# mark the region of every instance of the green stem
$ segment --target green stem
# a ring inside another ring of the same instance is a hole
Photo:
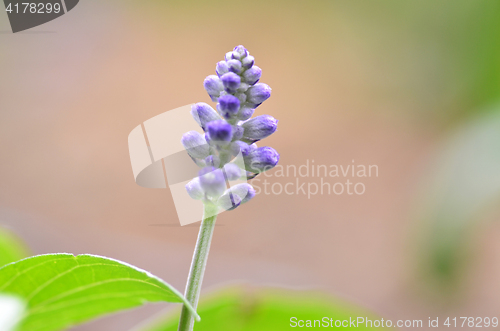
[[[217,214],[217,207],[210,203],[206,203],[204,206],[204,213],[192,261],[185,292],[186,299],[190,302],[194,309],[196,310],[200,293],[205,269],[207,262],[212,237],[215,225]],[[183,305],[180,318],[178,331],[192,331],[194,326],[194,315]]]

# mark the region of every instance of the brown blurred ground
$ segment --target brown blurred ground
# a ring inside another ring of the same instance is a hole
[[[318,195],[308,199],[302,195],[258,196],[255,201],[219,218],[205,282],[206,288],[235,280],[304,288],[315,287],[354,301],[389,319],[422,319],[443,314],[462,316],[494,316],[500,304],[500,226],[490,227],[477,249],[481,254],[461,304],[451,306],[420,294],[413,275],[415,258],[411,250],[416,229],[411,212],[422,175],[440,135],[439,115],[428,118],[458,92],[445,72],[439,73],[443,59],[438,47],[396,32],[366,14],[369,9],[359,9],[354,16],[355,5],[319,3],[315,5],[255,2],[251,7],[238,3],[193,4],[119,1],[105,2],[86,0],[63,18],[19,35],[1,33],[0,78],[0,222],[24,236],[37,254],[60,251],[106,255],[146,268],[183,290],[198,227],[180,227],[169,191],[139,188],[134,182],[128,154],[127,135],[136,125],[162,112],[193,102],[209,101],[201,84],[205,76],[213,73],[217,61],[236,44],[246,45],[264,71],[262,80],[273,88],[273,97],[258,109],[258,114],[269,113],[279,119],[279,131],[265,142],[281,152],[281,163],[300,165],[313,158],[316,164],[377,164],[380,176],[366,180],[366,193],[362,196]],[[144,308],[128,317],[122,314],[77,330],[125,330],[127,325],[149,314]],[[9,30],[6,21],[1,21],[0,30]],[[429,46],[414,54],[420,44]],[[286,184],[287,179],[269,178]]]

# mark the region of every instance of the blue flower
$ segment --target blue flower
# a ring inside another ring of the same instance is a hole
[[[253,66],[244,72],[243,77],[246,83],[250,84],[248,85],[253,85],[257,83],[260,79],[262,74],[262,70],[258,67],[257,66]]]
[[[227,179],[230,181],[238,180],[242,175],[242,169],[239,168],[239,166],[233,163],[229,163],[225,165],[224,164],[223,170]]]
[[[235,73],[233,72],[229,72],[224,74],[223,74],[220,78],[223,84],[226,91],[226,92],[231,93],[235,93],[240,86],[241,82],[241,77]]]
[[[226,184],[224,175],[221,169],[213,167],[206,167],[201,169],[198,176],[201,188],[203,189],[205,193],[212,197],[218,197],[224,192],[226,188]]]
[[[205,139],[204,135],[201,134],[195,131],[190,131],[185,133],[181,139],[181,142],[188,153],[191,157],[196,158],[203,159],[210,155],[210,147]]]
[[[271,89],[268,85],[261,83],[259,83],[255,85],[248,89],[247,93],[248,101],[258,106],[266,100],[271,96]]]
[[[242,141],[236,140],[238,141],[233,142],[230,147],[231,153],[234,156],[236,156],[241,152],[243,156],[247,155],[249,151],[250,147],[248,144]]]
[[[267,85],[259,82],[262,75],[262,69],[255,65],[255,60],[244,46],[238,45],[231,51],[226,53],[224,59],[216,64],[216,75],[209,75],[204,82],[204,86],[212,101],[217,102],[216,111],[206,103],[198,103],[192,106],[191,115],[204,131],[205,135],[192,131],[185,134],[181,141],[188,153],[198,165],[205,167],[200,172],[198,177],[189,182],[186,186],[186,190],[192,198],[215,204],[226,210],[231,210],[255,197],[255,191],[249,183],[239,184],[227,189],[226,184],[245,176],[249,179],[264,171],[271,169],[278,163],[280,155],[271,147],[257,147],[255,142],[263,139],[276,132],[278,120],[269,115],[262,115],[252,118],[256,108],[271,96],[271,88]],[[232,157],[242,155],[245,169],[239,168],[235,163],[231,163]]]
[[[240,106],[240,100],[236,97],[230,94],[226,94],[228,95],[221,96],[219,99],[219,105],[218,109],[223,117],[226,119],[229,119],[234,115],[238,113]]]
[[[215,75],[209,75],[204,81],[204,85],[205,89],[213,101],[217,101],[217,99],[220,95],[221,91],[223,91],[224,87],[219,77]]]
[[[240,205],[242,201],[240,197],[229,190],[227,191],[221,195],[217,201],[217,204],[223,209],[229,211],[234,209]]]
[[[253,114],[255,110],[255,109],[246,105],[247,106],[240,107],[240,110],[237,116],[240,121],[245,121],[249,119]]]
[[[248,55],[248,51],[247,50],[244,46],[240,45],[235,47],[232,53],[232,58],[235,59],[240,59],[244,58]]]
[[[252,199],[256,194],[255,190],[254,189],[250,184],[246,183],[242,183],[231,187],[230,191],[239,196],[241,200],[241,203],[245,203]]]
[[[220,164],[220,158],[216,155],[211,155],[205,158],[205,165],[213,167],[218,168]]]
[[[244,130],[242,139],[251,143],[258,141],[267,137],[274,133],[277,129],[278,121],[273,117],[269,115],[260,115],[243,123],[242,126]]]
[[[221,118],[217,112],[210,106],[205,103],[201,102],[193,105],[191,109],[191,114],[195,121],[199,124],[201,128],[205,129],[206,124],[209,122],[216,120],[220,120]]]
[[[186,185],[186,189],[191,198],[195,199],[196,200],[200,200],[204,198],[205,197],[205,193],[200,183],[200,177],[196,177],[187,184]]]
[[[242,183],[236,185],[225,191],[223,195],[219,198],[219,202],[223,204],[223,208],[227,210],[229,208],[234,209],[240,204],[246,203],[254,197],[256,193],[252,186],[247,183]]]
[[[226,61],[221,61],[217,63],[216,68],[216,72],[219,77],[220,77],[226,73],[230,72],[229,71],[229,67]]]
[[[232,126],[228,123],[223,120],[213,121],[208,123],[207,126],[208,134],[211,142],[219,143],[229,143],[232,138]]]
[[[235,59],[232,59],[227,61],[227,64],[229,68],[229,71],[237,74],[241,73],[242,69],[242,65],[240,61]]]
[[[251,68],[254,64],[254,57],[252,56],[248,56],[241,60],[243,68],[247,69]]]
[[[271,169],[276,166],[279,160],[280,156],[273,148],[269,147],[260,147],[253,151],[244,156],[244,159],[246,170],[255,173],[260,173]]]

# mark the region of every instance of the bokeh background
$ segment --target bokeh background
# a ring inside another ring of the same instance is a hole
[[[365,179],[366,191],[364,195],[259,195],[253,202],[219,217],[204,285],[205,293],[230,282],[245,281],[254,284],[319,290],[367,308],[386,319],[424,319],[440,316],[497,316],[500,306],[500,103],[500,2],[486,0],[360,1],[117,1],[82,0],[73,11],[54,21],[25,32],[11,34],[6,14],[0,14],[0,225],[18,233],[36,254],[59,252],[90,253],[117,258],[148,270],[183,290],[199,226],[180,227],[169,190],[143,189],[134,183],[128,152],[127,135],[135,126],[164,111],[195,102],[210,102],[201,84],[227,52],[240,43],[247,47],[263,71],[262,81],[273,87],[273,96],[257,110],[257,114],[270,114],[279,119],[279,131],[265,141],[281,153],[281,165],[302,165],[308,160],[327,165],[373,164],[379,167],[379,176]],[[164,309],[165,305],[155,305],[105,318],[74,330],[123,330]],[[287,183],[291,179],[269,177],[270,181]]]

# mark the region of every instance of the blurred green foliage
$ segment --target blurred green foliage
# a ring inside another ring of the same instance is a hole
[[[215,293],[201,300],[198,310],[202,320],[195,324],[195,330],[200,331],[256,331],[272,331],[289,330],[291,326],[290,318],[295,317],[299,320],[321,320],[324,316],[336,320],[350,320],[348,318],[367,317],[373,320],[377,318],[365,310],[348,303],[328,297],[323,294],[270,288],[262,289],[235,286]],[[167,317],[159,320],[143,330],[152,331],[177,331],[178,314],[172,314]],[[359,329],[372,329],[360,324]]]
[[[469,259],[474,255],[472,241],[479,222],[487,218],[489,211],[497,211],[500,199],[500,104],[483,112],[473,120],[466,122],[452,134],[437,152],[437,157],[432,168],[424,194],[423,214],[422,219],[426,221],[424,241],[421,246],[423,271],[444,290],[455,290],[461,279],[466,273]]]
[[[23,241],[11,232],[5,229],[0,228],[0,267],[12,262],[28,257],[30,255],[30,251]]]

